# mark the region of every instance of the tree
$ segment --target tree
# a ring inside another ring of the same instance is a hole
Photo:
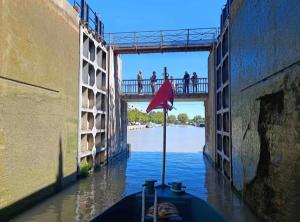
[[[206,120],[199,115],[195,115],[197,116],[194,116],[193,121],[192,119],[193,123],[195,123],[197,125],[205,123],[203,122]]]
[[[167,118],[168,123],[170,123],[174,124],[175,123],[177,119],[175,115],[172,115],[168,116],[168,120]]]
[[[128,116],[128,121],[131,122],[139,122],[144,123],[149,122],[150,118],[146,113],[141,112],[137,110],[129,110],[127,114]]]
[[[161,124],[163,123],[163,119],[164,117],[162,112],[152,112],[149,114],[150,120],[150,121],[154,123]]]
[[[127,114],[128,116],[128,121],[131,122],[136,122],[137,120],[137,111],[133,110],[129,110]]]
[[[187,123],[189,119],[187,114],[185,113],[180,113],[177,118],[182,124],[186,124]]]

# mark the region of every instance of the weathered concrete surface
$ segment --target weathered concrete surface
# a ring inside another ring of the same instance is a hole
[[[121,153],[126,150],[127,146],[127,103],[121,99],[121,93],[122,65],[122,61],[120,55],[116,55],[110,47],[109,52],[109,85],[108,91],[109,95],[108,120],[108,142],[107,140],[108,158],[113,157]]]
[[[246,200],[262,219],[268,221],[293,221],[300,216],[299,208],[300,204],[300,109],[300,25],[300,4],[299,0],[282,1],[278,0],[268,1],[257,0],[247,1],[238,0],[233,2],[232,13],[230,25],[231,84],[231,89],[232,146],[233,185],[242,193]]]
[[[1,41],[0,50],[0,160],[0,210],[37,192],[44,188],[54,184],[59,187],[65,183],[64,177],[74,181],[76,170],[77,141],[78,99],[79,43],[78,16],[66,0],[62,0],[0,0],[0,7]],[[25,204],[30,205],[32,201],[28,198]]]
[[[215,159],[215,78],[214,80],[215,74],[215,57],[214,59],[215,52],[214,54],[215,47],[213,47],[213,48],[209,55],[208,62],[208,97],[206,101],[205,102],[205,146],[204,153],[208,156],[210,160],[214,161]]]

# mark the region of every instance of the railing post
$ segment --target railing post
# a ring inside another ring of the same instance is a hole
[[[86,24],[88,28],[90,27],[89,24],[89,5],[88,4],[84,4],[86,5]]]
[[[109,43],[110,47],[112,45],[111,38],[111,33],[108,33]]]
[[[104,22],[103,24],[100,20],[101,34],[102,39],[104,39]]]
[[[81,0],[81,19],[84,23],[85,21],[85,19],[86,15],[85,17],[86,12],[85,14],[86,10],[86,1],[85,0]]]
[[[97,15],[95,14],[94,13],[95,17],[95,31],[98,36],[99,38],[100,36],[100,28],[99,19]]]
[[[187,29],[187,46],[189,46],[189,41],[190,35],[190,31],[191,30]]]
[[[163,44],[163,32],[161,29],[160,34],[160,47],[162,50]]]
[[[138,33],[134,32],[134,45],[137,50],[137,34]]]

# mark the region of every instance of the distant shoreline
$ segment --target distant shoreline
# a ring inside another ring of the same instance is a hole
[[[130,131],[135,130],[146,129],[147,127],[147,125],[129,125],[128,127],[127,125],[127,130]],[[204,127],[206,126],[202,127],[191,125],[184,124],[178,125],[180,124],[175,125],[173,124],[169,124],[166,126],[170,126],[175,127],[173,126],[180,127],[188,126],[200,128],[206,128]],[[163,127],[161,125],[157,125],[155,126],[149,128]]]
[[[131,126],[127,126],[127,130],[137,130],[146,128],[146,125],[129,125]]]

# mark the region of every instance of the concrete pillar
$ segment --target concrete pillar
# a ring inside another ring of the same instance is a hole
[[[212,162],[215,162],[215,148],[216,150],[215,143],[215,58],[214,60],[215,52],[215,48],[213,48],[213,49],[210,53],[208,60],[208,97],[204,104],[205,106],[205,145],[204,152]]]
[[[125,150],[127,141],[127,128],[124,127],[127,126],[127,103],[121,99],[121,95],[122,91],[121,87],[122,71],[122,61],[120,56],[116,55],[110,47],[109,52],[109,87],[108,91],[109,95],[109,102],[108,133],[108,158],[111,158],[119,154]]]

